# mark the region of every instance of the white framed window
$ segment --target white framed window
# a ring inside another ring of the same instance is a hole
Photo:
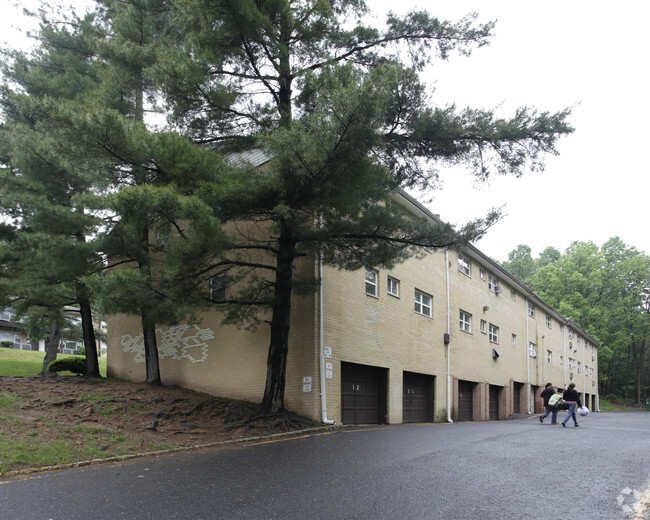
[[[5,321],[12,322],[14,321],[15,314],[12,308],[5,308],[0,315],[0,319]]]
[[[561,367],[562,365],[563,367],[564,359],[563,355],[560,355],[559,359],[559,363]]]
[[[548,314],[546,314],[546,326],[550,328],[551,328],[552,323],[552,319],[550,315]]]
[[[469,258],[460,253],[458,255],[458,266],[460,271],[464,274],[468,276],[472,275],[471,274],[471,264]]]
[[[495,325],[491,324],[489,324],[489,341],[495,343],[499,343],[499,329],[500,328]]]
[[[528,313],[530,317],[534,318],[535,316],[535,304],[529,301],[528,304]]]
[[[365,290],[367,295],[375,297],[378,297],[378,271],[371,269],[366,269],[365,280]]]
[[[581,373],[581,362],[578,361],[577,364],[577,373]]]
[[[481,267],[480,270],[480,278],[484,280],[486,279],[486,272],[485,268]]]
[[[498,278],[492,274],[490,273],[488,277],[488,289],[494,292],[497,292],[498,282]]]
[[[531,342],[529,342],[529,355],[534,358],[537,357],[536,347],[535,343]]]
[[[546,359],[548,364],[552,363],[552,351],[548,350],[546,351],[547,357]]]
[[[226,283],[225,274],[220,274],[211,278],[210,279],[210,300],[214,302],[224,301],[226,297]]]
[[[484,334],[487,334],[487,322],[484,320],[480,320],[480,332]]]
[[[516,334],[513,333],[511,336],[511,344],[514,346],[518,345],[517,344],[517,338]]]
[[[573,369],[573,360],[572,358],[568,358],[568,367],[569,369]]]
[[[387,293],[390,295],[395,297],[399,297],[399,280],[389,276],[387,279]]]
[[[0,332],[0,341],[5,341],[15,343],[21,343],[22,341],[21,335],[11,332]]]
[[[516,293],[515,289],[511,289],[511,299],[514,301],[516,301]]]
[[[459,322],[460,330],[471,334],[472,315],[466,312],[467,311],[460,310],[459,315]]]
[[[416,289],[415,292],[414,305],[414,309],[416,313],[421,314],[428,317],[432,317],[432,297],[425,293]]]
[[[574,334],[572,329],[568,329],[568,335],[569,339],[573,339],[574,335]]]

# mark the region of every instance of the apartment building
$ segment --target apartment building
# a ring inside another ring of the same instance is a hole
[[[598,408],[597,342],[578,326],[544,303],[539,297],[473,246],[462,249],[435,250],[403,262],[391,270],[368,268],[357,271],[343,271],[319,264],[317,257],[304,259],[295,267],[303,274],[321,278],[321,287],[314,295],[294,297],[284,406],[293,411],[326,422],[349,424],[502,420],[514,414],[538,413],[542,410],[541,392],[547,381],[563,390],[572,381],[592,411]],[[223,324],[220,312],[208,309],[197,324],[183,324],[158,330],[161,376],[164,384],[175,384],[216,395],[260,402],[264,391],[269,338],[267,326],[248,331]],[[108,374],[136,381],[145,379],[144,350],[139,318],[117,314],[108,318]],[[399,191],[394,199],[419,218],[438,219],[409,195]]]

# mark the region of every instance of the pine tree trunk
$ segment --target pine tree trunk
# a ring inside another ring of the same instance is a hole
[[[86,377],[101,378],[99,367],[97,352],[97,347],[92,316],[92,311],[90,301],[87,295],[87,291],[83,284],[77,284],[77,296],[80,307],[81,322],[82,326],[86,360]]]
[[[276,263],[277,267],[274,297],[272,309],[271,334],[267,362],[267,375],[265,391],[261,407],[262,411],[275,413],[284,410],[284,399],[290,323],[292,289],[293,267],[296,242],[286,238],[286,226],[283,226],[283,232],[279,244]]]
[[[156,336],[155,333],[155,325],[149,323],[143,316],[142,321],[142,326],[144,342],[146,374],[146,380],[145,382],[152,386],[161,386],[163,385],[160,374],[159,361]]]
[[[52,373],[47,370],[50,363],[56,360],[58,352],[58,349],[61,338],[61,331],[55,321],[51,321],[49,334],[45,342],[45,357],[43,363],[42,371],[38,375],[42,377],[51,377],[56,375],[56,373]]]

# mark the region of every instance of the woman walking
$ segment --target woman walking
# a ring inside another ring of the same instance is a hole
[[[575,414],[576,407],[582,407],[582,405],[579,394],[575,389],[575,384],[571,383],[568,387],[563,393],[563,398],[565,402],[569,407],[567,415],[562,422],[562,426],[565,427],[570,417],[572,417],[574,422],[574,426],[577,427],[579,426],[577,419],[576,412]]]

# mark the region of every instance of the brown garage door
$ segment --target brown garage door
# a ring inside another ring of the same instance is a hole
[[[409,372],[403,372],[403,423],[422,422],[433,422],[433,386],[434,377],[428,375]]]
[[[341,370],[342,378],[342,420],[344,424],[379,424],[385,422],[386,412],[386,392],[387,370],[377,367],[342,362]]]
[[[490,385],[489,390],[489,420],[499,420],[499,409],[498,405],[499,401],[499,395],[501,388],[497,386]]]
[[[458,421],[473,421],[473,391],[474,383],[467,381],[458,381]]]

